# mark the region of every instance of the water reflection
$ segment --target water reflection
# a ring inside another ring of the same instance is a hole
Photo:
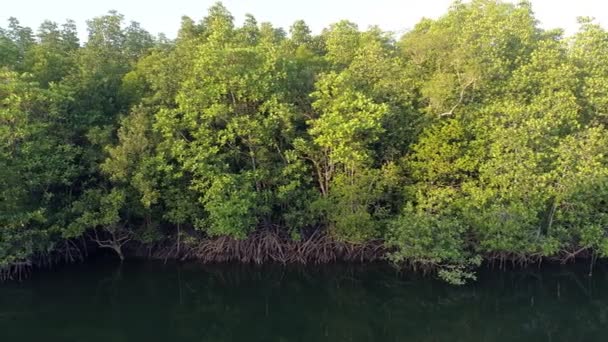
[[[308,268],[178,265],[164,265],[160,263],[128,263],[119,267],[112,263],[100,263],[71,266],[55,272],[42,272],[22,283],[0,285],[0,333],[4,341],[247,341],[419,341],[601,341],[608,330],[608,272],[599,270],[591,278],[573,268],[541,271],[482,272],[480,281],[468,287],[452,287],[436,281],[400,275],[390,268],[379,266],[333,266]]]

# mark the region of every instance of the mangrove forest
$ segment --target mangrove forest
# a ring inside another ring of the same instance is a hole
[[[22,26],[14,17],[0,27],[0,279],[16,279],[37,268],[79,261],[106,252],[121,260],[128,258],[264,264],[309,264],[383,261],[401,269],[422,271],[456,285],[474,280],[482,263],[499,268],[585,260],[590,270],[608,254],[608,32],[591,18],[579,18],[579,30],[573,35],[540,26],[529,1],[472,0],[456,2],[438,19],[424,19],[402,35],[372,27],[362,29],[351,21],[340,21],[314,34],[303,20],[283,29],[249,15],[239,23],[220,2],[195,18],[183,16],[177,37],[155,36],[114,10],[87,21],[88,38],[81,42],[74,21],[42,23],[37,29]]]

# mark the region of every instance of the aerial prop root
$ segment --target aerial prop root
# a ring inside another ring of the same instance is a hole
[[[328,263],[338,261],[366,262],[384,259],[387,251],[381,241],[373,241],[359,244],[338,241],[325,232],[318,231],[299,241],[292,240],[286,233],[270,229],[264,229],[253,232],[245,239],[232,238],[228,236],[212,237],[203,237],[194,243],[180,245],[179,252],[174,243],[166,243],[145,248],[145,254],[151,257],[159,259],[199,260],[206,263],[237,262],[259,264],[270,262],[285,264],[306,264],[310,263],[317,264]]]

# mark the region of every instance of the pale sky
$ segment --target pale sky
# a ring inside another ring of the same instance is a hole
[[[401,33],[411,28],[423,17],[435,18],[444,14],[453,0],[259,0],[223,0],[224,4],[236,18],[237,24],[241,23],[246,13],[252,13],[259,22],[268,21],[278,27],[288,28],[295,20],[304,19],[316,34],[330,24],[343,19],[348,19],[358,24],[361,30],[376,24],[386,31]],[[6,27],[8,17],[13,16],[20,20],[21,24],[36,29],[43,20],[47,19],[61,23],[70,18],[77,22],[81,38],[86,37],[85,20],[104,14],[109,10],[114,9],[125,15],[127,21],[138,21],[147,30],[153,34],[164,33],[170,38],[174,38],[179,27],[181,15],[188,15],[197,21],[203,17],[208,9],[217,0],[94,0],[6,0],[0,13],[0,27]],[[565,28],[568,35],[577,31],[576,17],[581,16],[592,16],[604,27],[608,27],[608,1],[602,0],[532,0],[533,8],[543,28]]]

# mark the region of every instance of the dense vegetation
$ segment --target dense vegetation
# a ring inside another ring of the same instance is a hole
[[[568,260],[580,255],[593,259],[608,256],[608,74],[608,32],[588,18],[581,18],[579,33],[567,38],[561,30],[541,30],[527,1],[516,5],[490,0],[474,0],[469,3],[455,2],[446,15],[436,20],[425,19],[399,39],[374,27],[361,32],[353,22],[340,21],[314,36],[303,21],[295,22],[288,32],[248,16],[240,28],[224,6],[216,4],[200,22],[183,16],[178,38],[153,37],[136,23],[126,25],[122,16],[114,12],[88,21],[88,42],[79,44],[74,23],[43,22],[36,34],[13,18],[0,33],[0,264],[6,271],[60,254],[70,256],[92,243],[113,249],[122,259],[124,246],[175,246],[175,256],[208,240],[219,241],[213,249],[257,235],[259,244],[267,243],[262,232],[269,232],[296,247],[302,241],[331,241],[342,249],[381,243],[390,261],[434,270],[445,279],[458,283],[475,276],[471,271],[484,260],[534,262],[546,259]]]

